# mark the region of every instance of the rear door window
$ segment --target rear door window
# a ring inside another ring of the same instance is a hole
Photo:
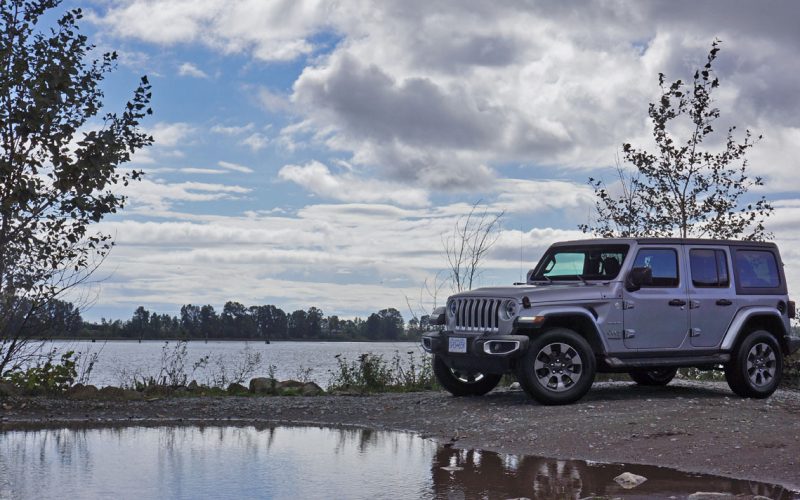
[[[690,249],[690,268],[692,283],[695,288],[727,288],[730,282],[726,254],[723,250],[713,249]]]

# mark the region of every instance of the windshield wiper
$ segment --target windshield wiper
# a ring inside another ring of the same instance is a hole
[[[587,284],[587,282],[581,274],[577,274],[575,275],[583,284]]]

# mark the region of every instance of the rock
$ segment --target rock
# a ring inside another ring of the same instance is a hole
[[[99,392],[97,386],[91,385],[76,384],[67,390],[67,396],[71,399],[80,400],[84,400],[97,399]]]
[[[250,379],[249,386],[249,392],[257,394],[270,394],[274,393],[277,383],[276,379],[261,377]]]
[[[100,389],[97,393],[98,399],[126,399],[131,396],[126,394],[126,390],[119,387],[115,387],[110,385]],[[128,391],[131,392],[137,392],[135,391]]]
[[[227,392],[230,394],[240,394],[248,392],[248,389],[241,384],[237,383],[232,383],[227,387]]]
[[[162,395],[166,394],[170,391],[166,386],[156,385],[147,385],[144,389],[144,394],[150,397]]]
[[[277,382],[276,388],[279,392],[287,389],[297,389],[301,390],[305,384],[302,382],[292,380],[283,381]]]
[[[191,392],[199,390],[200,387],[196,381],[197,380],[193,380],[187,385],[186,389]]]
[[[513,382],[509,387],[510,390],[518,390],[520,389],[520,385],[519,382]]]
[[[304,396],[316,396],[324,394],[324,390],[315,383],[313,382],[309,382],[304,384],[301,390],[301,394]]]
[[[613,479],[617,482],[622,488],[629,489],[635,488],[647,480],[647,478],[629,472],[625,472]]]
[[[5,382],[0,382],[0,398],[10,397],[18,395],[18,390],[13,384]]]
[[[727,493],[715,492],[697,492],[688,496],[686,500],[710,500],[731,499],[736,497],[731,494]]]
[[[128,400],[143,400],[145,396],[141,393],[137,391],[128,389],[125,389],[123,395],[123,399]]]

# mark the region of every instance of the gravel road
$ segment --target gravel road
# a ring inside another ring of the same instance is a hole
[[[675,381],[669,387],[647,388],[624,382],[596,383],[586,398],[570,406],[544,407],[530,400],[519,390],[497,390],[483,397],[455,398],[443,392],[383,394],[367,396],[171,398],[148,401],[84,401],[39,398],[9,399],[0,404],[0,430],[34,426],[172,424],[193,424],[260,423],[359,426],[377,429],[409,431],[463,448],[477,448],[505,453],[536,455],[555,458],[634,463],[666,466],[689,472],[702,472],[779,484],[800,491],[800,391],[781,390],[767,400],[748,400],[735,397],[724,383]]]

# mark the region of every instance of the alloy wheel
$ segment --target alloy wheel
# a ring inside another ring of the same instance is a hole
[[[558,342],[545,345],[537,354],[534,363],[534,372],[540,385],[550,391],[557,392],[563,392],[574,386],[582,376],[583,370],[583,361],[577,351],[568,344]]]
[[[760,342],[752,346],[747,356],[746,367],[748,376],[752,384],[757,387],[765,386],[771,383],[775,377],[776,373],[776,355],[772,347],[766,343]]]

